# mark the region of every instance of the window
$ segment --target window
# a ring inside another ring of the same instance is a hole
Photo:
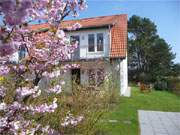
[[[97,36],[97,51],[103,51],[103,43],[104,45],[103,40],[103,33],[98,33]]]
[[[75,51],[71,54],[73,59],[78,59],[79,57],[80,51],[79,53],[80,43],[80,36],[76,35],[78,36],[72,36],[70,37],[70,41],[71,45],[73,45],[77,42],[78,42],[77,45],[78,45],[76,49],[73,50]]]
[[[72,36],[71,35],[70,40],[71,45],[75,44],[77,41],[79,46],[80,43],[80,39],[79,36]]]
[[[99,85],[103,84],[105,75],[104,70],[105,69],[95,69],[97,70],[93,69],[89,69],[88,72],[89,81],[89,85],[94,86],[101,86]]]
[[[88,37],[88,51],[90,52],[94,52],[95,50],[95,39],[94,34],[89,34]]]
[[[26,56],[26,52],[27,52],[25,47],[24,46],[20,46],[19,49],[19,53],[18,51],[19,55],[19,59],[21,60],[22,59]]]

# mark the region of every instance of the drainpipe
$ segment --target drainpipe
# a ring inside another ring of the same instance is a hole
[[[111,49],[111,44],[112,42],[111,37],[112,39],[111,34],[111,25],[108,26],[109,32],[109,46],[108,51],[109,49],[108,54],[110,59]]]

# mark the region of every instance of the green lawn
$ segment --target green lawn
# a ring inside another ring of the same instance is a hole
[[[112,135],[139,135],[139,127],[137,114],[137,110],[141,109],[146,110],[152,110],[165,111],[180,112],[180,97],[165,91],[153,91],[149,93],[144,94],[139,92],[139,90],[137,87],[133,87],[132,90],[132,96],[129,98],[125,97],[121,97],[117,106],[111,111],[106,114],[103,119],[100,123],[99,127],[105,131],[105,134]],[[115,122],[109,122],[109,120],[118,120]]]

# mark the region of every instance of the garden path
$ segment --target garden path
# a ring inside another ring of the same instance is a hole
[[[180,135],[180,113],[173,112],[169,112],[153,111],[138,110],[138,120],[139,118],[140,131],[141,135]]]

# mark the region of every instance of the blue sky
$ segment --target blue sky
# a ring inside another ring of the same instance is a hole
[[[171,45],[173,52],[177,53],[176,54],[176,57],[175,62],[179,62],[180,64],[180,0],[87,0],[88,6],[87,10],[82,12],[81,11],[79,18],[91,17],[98,16],[103,16],[117,14],[126,14],[130,17],[135,14],[144,17],[150,18],[157,26],[158,34],[163,38]]]
[[[176,53],[176,57],[175,62],[176,62],[180,63],[180,0],[87,0],[88,6],[88,7],[85,11],[81,12],[79,17],[77,18],[83,18],[99,16],[103,16],[117,14],[128,14],[128,18],[135,14],[140,16],[150,18],[157,26],[158,33],[161,37],[165,39],[167,43],[171,45],[173,52]],[[1,19],[0,17],[0,21],[1,23]]]

